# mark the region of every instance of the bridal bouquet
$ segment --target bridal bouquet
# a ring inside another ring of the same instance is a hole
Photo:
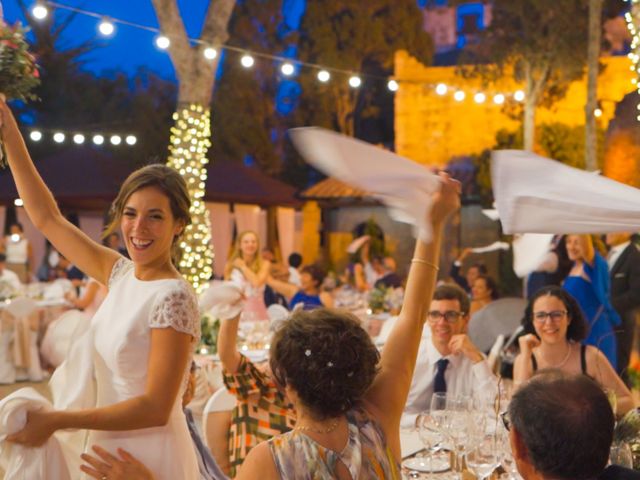
[[[19,23],[10,27],[0,20],[0,92],[9,100],[19,100],[23,101],[34,100],[38,98],[33,92],[34,88],[40,84],[40,77],[35,58],[28,50],[29,46],[25,38],[26,31]],[[0,153],[0,167],[6,168],[6,155],[3,144]]]

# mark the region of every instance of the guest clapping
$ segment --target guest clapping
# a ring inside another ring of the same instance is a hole
[[[514,362],[514,383],[520,384],[528,380],[537,370],[554,368],[570,374],[581,373],[595,379],[599,384],[617,397],[617,409],[619,414],[624,414],[633,407],[633,402],[629,391],[601,351],[592,346],[580,345],[586,334],[588,327],[584,319],[581,308],[573,297],[560,287],[550,286],[540,290],[532,297],[525,311],[523,322],[524,330],[526,334],[519,339],[520,351]]]

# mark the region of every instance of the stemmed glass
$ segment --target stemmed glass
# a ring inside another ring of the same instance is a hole
[[[465,453],[470,447],[474,440],[474,429],[477,426],[473,424],[472,407],[472,401],[470,397],[464,396],[457,396],[459,397],[448,398],[447,407],[449,418],[449,435],[452,441],[452,445],[455,456],[455,472],[462,472],[462,459]],[[479,420],[483,420],[482,415]]]
[[[433,456],[440,448],[444,440],[444,435],[441,428],[441,424],[442,418],[434,417],[430,411],[425,411],[418,415],[416,422],[420,439],[428,454],[429,464],[429,469],[432,476],[434,471]]]
[[[479,480],[483,480],[489,477],[494,470],[500,465],[500,458],[497,451],[497,440],[495,435],[485,435],[483,439],[466,454],[466,463],[469,470],[476,475]]]

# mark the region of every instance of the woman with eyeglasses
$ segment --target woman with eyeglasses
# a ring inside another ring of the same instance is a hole
[[[520,352],[514,362],[514,382],[516,386],[525,382],[538,370],[557,369],[569,374],[585,374],[597,381],[608,393],[615,396],[618,414],[623,415],[634,406],[630,392],[603,353],[593,346],[581,344],[586,335],[588,327],[577,301],[565,290],[556,286],[549,286],[541,289],[532,297],[525,310],[525,315],[523,319],[524,335],[519,338]]]

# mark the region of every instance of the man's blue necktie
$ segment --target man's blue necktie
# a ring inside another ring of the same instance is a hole
[[[446,393],[447,389],[445,378],[445,372],[449,362],[449,359],[442,358],[436,362],[436,368],[437,368],[433,383],[434,387],[434,393]]]

